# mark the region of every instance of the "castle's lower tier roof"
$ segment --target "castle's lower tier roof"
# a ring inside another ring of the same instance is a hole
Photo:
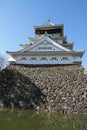
[[[77,56],[81,56],[82,57],[84,53],[84,51],[72,51],[68,52],[64,51],[58,51],[60,52],[56,51],[52,51],[46,52],[48,51],[41,51],[43,52],[39,51],[35,52],[36,51],[28,52],[13,52],[7,51],[6,53],[12,56],[23,55],[37,55],[35,56],[42,55],[68,55]]]

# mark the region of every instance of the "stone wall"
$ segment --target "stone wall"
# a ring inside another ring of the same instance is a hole
[[[82,66],[80,65],[76,65],[56,66],[33,66],[15,65],[10,65],[2,71],[0,73],[0,107],[2,108],[21,109],[27,109],[32,110],[57,112],[66,113],[87,113],[87,76],[85,73],[84,75],[84,70]]]

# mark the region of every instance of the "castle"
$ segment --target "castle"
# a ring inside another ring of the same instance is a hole
[[[82,58],[84,51],[74,51],[73,48],[74,43],[71,43],[67,42],[67,38],[68,37],[64,36],[64,24],[53,24],[49,19],[46,23],[40,26],[34,26],[35,33],[35,37],[33,38],[29,37],[30,44],[20,44],[21,49],[19,51],[13,52],[7,51],[7,53],[12,57],[9,60],[10,63],[20,64],[37,65],[57,65],[74,64],[81,64],[82,60]]]
[[[53,24],[49,19],[44,25],[40,26],[34,26],[35,34],[35,38],[29,38],[30,42],[30,44],[20,45],[21,49],[19,51],[13,52],[7,51],[7,53],[12,57],[8,60],[11,64],[6,67],[0,74],[0,93],[1,91],[0,101],[2,104],[3,108],[22,109],[41,111],[51,112],[72,113],[87,113],[87,73],[83,71],[85,70],[84,69],[81,64],[84,51],[74,51],[73,48],[74,43],[71,43],[67,42],[67,38],[64,34],[64,25],[62,24],[59,25]]]

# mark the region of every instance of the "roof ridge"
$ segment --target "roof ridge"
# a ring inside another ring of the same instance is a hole
[[[56,25],[52,22],[51,21],[49,18],[48,21],[44,24],[41,26],[53,26]]]

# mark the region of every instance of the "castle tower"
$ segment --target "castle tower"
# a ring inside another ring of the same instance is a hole
[[[67,42],[67,38],[68,37],[64,36],[64,24],[53,24],[49,19],[46,23],[40,26],[34,26],[35,36],[34,38],[29,37],[29,40],[30,44],[22,44],[20,45],[21,49],[19,51],[13,52],[7,51],[7,53],[11,56],[13,60],[9,61],[12,63],[13,62],[16,64],[20,64],[37,65],[56,65],[73,64],[81,64],[82,60],[82,58],[84,51],[77,51],[73,50],[73,45],[74,45],[73,41],[72,43]]]

